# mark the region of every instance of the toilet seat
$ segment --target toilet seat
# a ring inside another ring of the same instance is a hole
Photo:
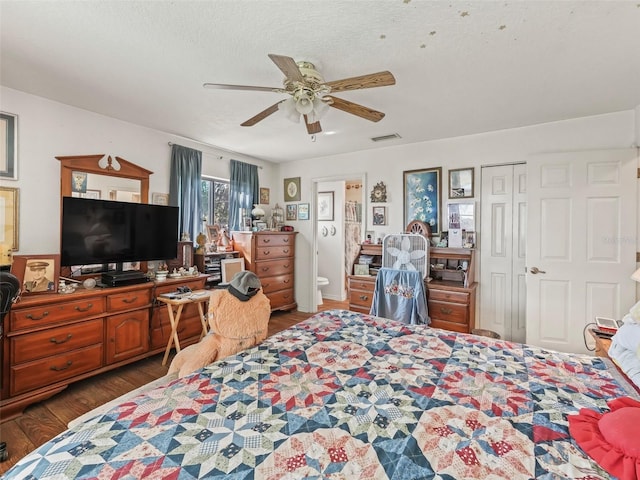
[[[329,282],[328,278],[319,276],[317,278],[317,305],[321,305],[323,304],[323,300],[322,296],[321,287],[329,285],[330,282]]]

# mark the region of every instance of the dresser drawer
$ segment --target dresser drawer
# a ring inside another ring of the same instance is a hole
[[[267,261],[263,261],[256,263],[255,273],[259,278],[290,273],[293,274],[294,270],[294,258],[284,258],[282,259]]]
[[[283,246],[292,245],[295,240],[295,236],[284,234],[257,234],[256,237],[256,247],[277,246]]]
[[[103,346],[100,344],[36,361],[11,367],[11,395],[17,395],[33,389],[49,385],[102,367]]]
[[[468,304],[470,299],[469,293],[463,292],[459,292],[443,290],[435,289],[428,289],[428,300],[436,300],[455,303]]]
[[[85,299],[60,303],[55,303],[43,306],[21,309],[14,308],[10,314],[10,331],[14,333],[19,330],[24,329],[28,329],[46,326],[70,320],[87,318],[104,313],[104,300],[98,296]]]
[[[433,319],[438,319],[456,323],[464,324],[468,326],[467,306],[462,304],[450,303],[428,300],[428,310],[429,316]]]
[[[171,326],[166,305],[163,305],[155,308],[151,322],[151,349],[162,347],[166,347],[171,331]],[[202,331],[202,325],[199,318],[199,313],[195,304],[186,304],[183,309],[177,330],[178,336],[181,343],[181,347],[184,347],[183,340],[194,337],[198,339]],[[206,316],[206,304],[203,309]]]
[[[349,278],[349,290],[360,290],[373,293],[375,289],[375,277],[368,278],[364,277],[361,279]]]
[[[371,306],[373,298],[373,291],[370,292],[357,290],[349,290],[349,303],[355,305],[361,306],[367,308],[367,313]]]
[[[151,303],[151,289],[145,289],[144,290],[140,290],[117,294],[107,295],[107,310],[110,312],[117,312],[142,307]]]
[[[12,365],[63,353],[90,345],[102,343],[103,339],[103,322],[99,319],[48,329],[43,331],[17,336],[11,338]]]
[[[270,301],[270,306],[272,310],[287,306],[295,305],[295,300],[292,287],[291,289],[283,290],[268,294],[267,295]]]
[[[285,245],[283,246],[278,246],[260,247],[256,249],[256,253],[255,258],[257,261],[262,260],[266,260],[274,258],[293,257],[294,255],[294,245]]]
[[[291,274],[287,274],[268,277],[264,278],[260,278],[261,285],[264,293],[266,294],[285,289],[291,289],[294,284],[294,277],[292,273]]]
[[[450,322],[443,320],[432,318],[431,324],[429,326],[433,328],[437,328],[452,331],[463,333],[469,333],[469,329],[467,323],[460,323]]]

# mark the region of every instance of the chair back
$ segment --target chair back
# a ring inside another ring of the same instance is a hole
[[[12,305],[18,299],[20,292],[20,282],[16,276],[6,271],[0,271],[0,319],[1,321],[10,310]]]

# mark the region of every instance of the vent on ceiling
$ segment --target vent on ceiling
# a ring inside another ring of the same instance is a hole
[[[377,142],[389,140],[402,137],[399,134],[395,133],[393,134],[385,135],[371,138],[372,141]]]

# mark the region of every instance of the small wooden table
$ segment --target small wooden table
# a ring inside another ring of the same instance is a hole
[[[595,342],[595,355],[599,357],[609,358],[608,351],[610,347],[612,342],[611,338],[607,338],[602,336],[599,336],[593,329],[589,329],[590,334],[594,338]]]
[[[204,314],[203,303],[208,301],[210,296],[210,292],[206,290],[197,290],[186,296],[179,298],[171,298],[160,296],[156,297],[159,302],[166,303],[171,327],[171,332],[162,363],[162,365],[166,365],[172,344],[175,344],[176,353],[180,352],[181,349],[177,332],[178,327],[182,311],[185,305],[195,303],[197,306],[202,326],[201,340],[207,333],[207,325]],[[178,308],[174,312],[174,307]]]

